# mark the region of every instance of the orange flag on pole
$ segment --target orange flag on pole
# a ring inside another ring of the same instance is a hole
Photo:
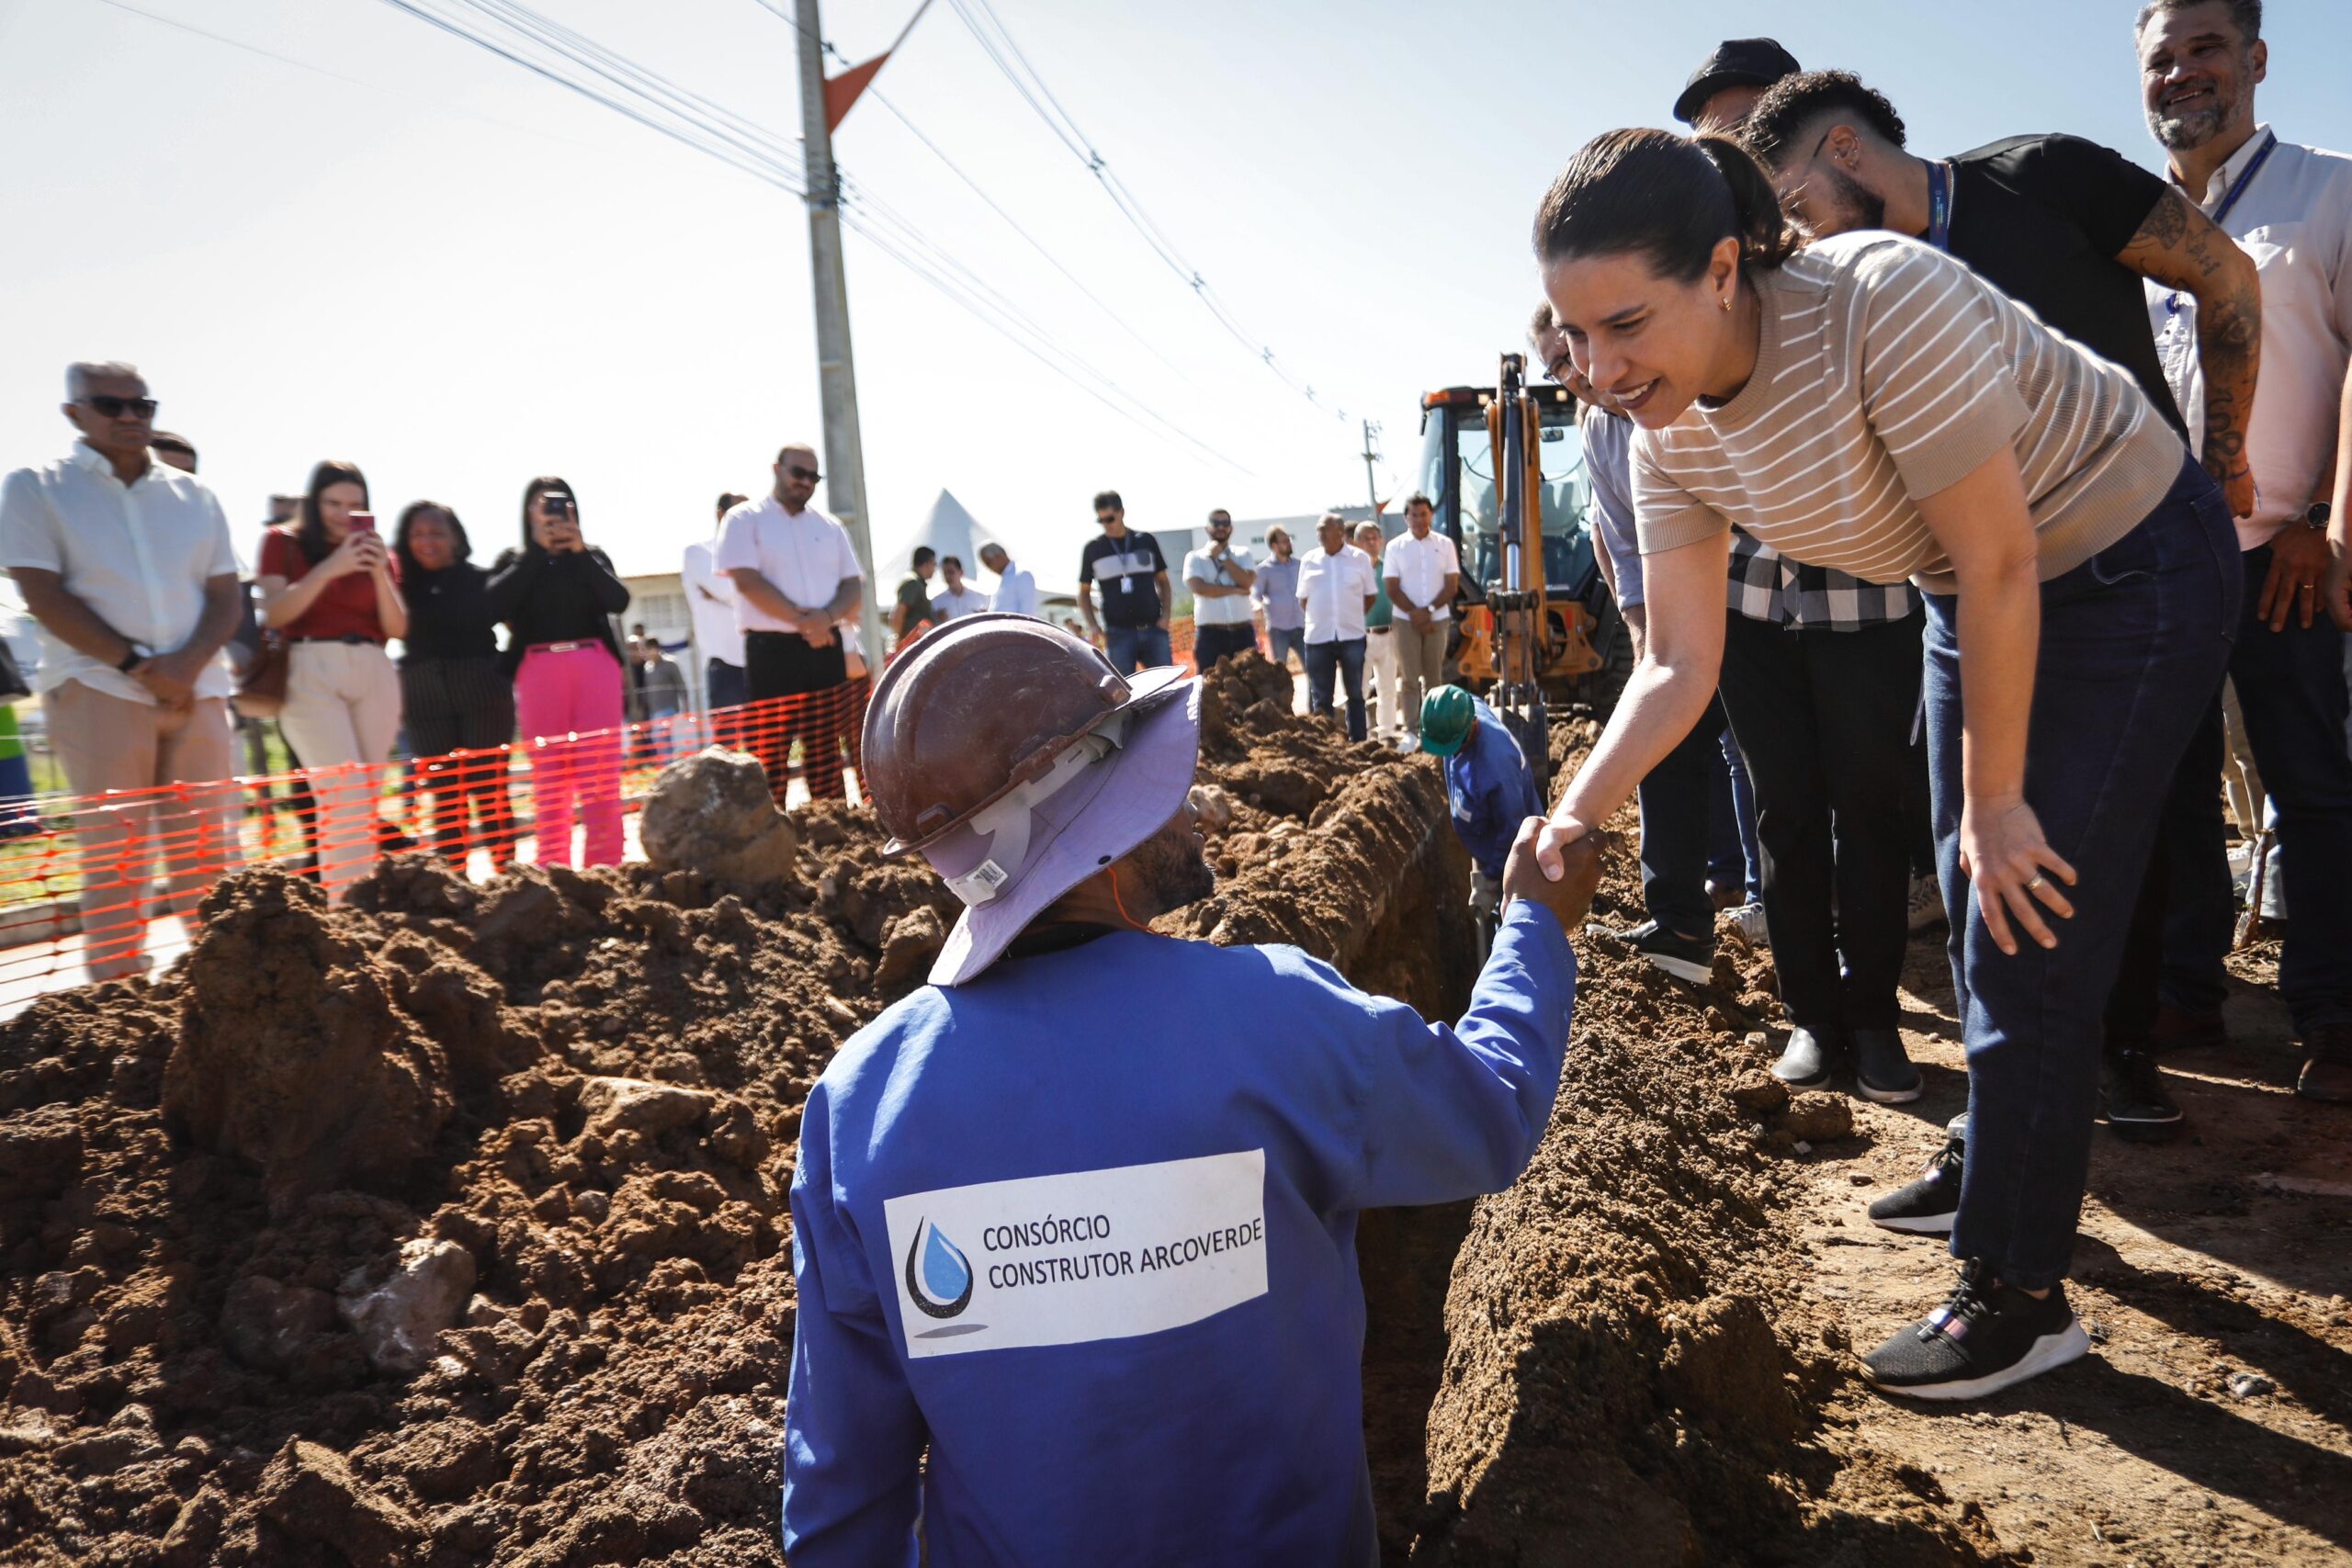
[[[922,0],[915,12],[888,50],[868,61],[850,68],[839,75],[825,80],[824,90],[828,133],[837,130],[855,103],[890,57],[904,40],[928,6],[930,0]]]

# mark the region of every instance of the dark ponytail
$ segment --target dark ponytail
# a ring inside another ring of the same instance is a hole
[[[1684,283],[1703,275],[1718,243],[1736,237],[1744,266],[1776,268],[1798,250],[1801,241],[1781,212],[1776,194],[1758,165],[1735,141],[1712,135],[1691,140],[1657,130],[1621,130],[1595,138],[1577,152],[1546,193],[1537,214],[1532,239],[1539,259],[1546,263],[1573,257],[1633,253],[1644,254],[1659,275]]]

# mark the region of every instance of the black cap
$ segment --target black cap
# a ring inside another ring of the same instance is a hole
[[[1697,114],[1708,99],[1725,87],[1743,85],[1768,86],[1802,70],[1798,62],[1774,39],[1761,38],[1726,40],[1717,46],[1690,78],[1672,107],[1675,119],[1693,125]]]

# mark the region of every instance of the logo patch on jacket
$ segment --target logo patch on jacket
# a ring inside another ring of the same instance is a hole
[[[1267,1293],[1262,1149],[1217,1156],[944,1189],[888,1199],[883,1207],[910,1358],[1136,1337],[1182,1326]]]

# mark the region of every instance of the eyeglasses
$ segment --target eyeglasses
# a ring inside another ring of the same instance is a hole
[[[1103,511],[1096,513],[1098,523],[1107,524],[1116,520],[1120,517],[1121,513],[1114,512]]]
[[[118,419],[129,414],[141,418],[152,419],[159,408],[157,400],[149,397],[125,398],[108,394],[91,394],[79,400],[104,417]]]
[[[814,484],[820,481],[822,476],[819,471],[796,465],[786,464],[785,470],[788,477],[806,483]]]

